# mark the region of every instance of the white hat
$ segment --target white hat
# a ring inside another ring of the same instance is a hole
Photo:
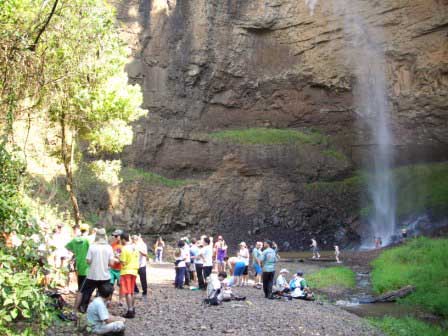
[[[280,270],[280,273],[288,273],[290,272],[286,269],[284,268]]]
[[[106,244],[108,243],[105,229],[103,228],[101,228],[96,231],[95,242],[101,244]]]

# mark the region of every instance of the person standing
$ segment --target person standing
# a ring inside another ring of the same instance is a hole
[[[158,237],[158,238],[154,246],[154,249],[156,254],[156,258],[155,258],[157,263],[162,263],[163,252],[165,245],[164,241],[163,241],[162,237]]]
[[[337,263],[341,263],[340,258],[339,260],[340,252],[339,247],[338,245],[334,245],[335,253],[335,258]]]
[[[120,256],[120,260],[122,267],[120,277],[120,295],[124,296],[126,301],[127,307],[127,311],[122,317],[129,318],[135,318],[135,309],[134,305],[135,301],[134,293],[135,285],[139,267],[139,252],[134,244],[130,240],[129,234],[124,232],[121,236],[121,242],[123,246],[122,251]]]
[[[257,242],[252,252],[253,262],[252,266],[253,266],[255,273],[255,287],[259,289],[260,289],[262,284],[261,283],[262,270],[261,265],[259,260],[261,256],[262,252],[261,250],[263,246],[263,242]]]
[[[90,266],[85,280],[81,288],[82,297],[80,306],[79,308],[81,312],[85,312],[92,294],[94,290],[99,288],[102,284],[110,282],[110,277],[109,266],[116,262],[112,248],[108,243],[105,228],[99,228],[96,233],[96,242],[90,245],[85,259]]]
[[[269,240],[265,240],[264,245],[264,249],[261,256],[259,260],[261,261],[263,271],[262,275],[263,283],[263,290],[266,298],[273,299],[272,293],[272,289],[275,275],[275,269],[277,260],[277,256],[275,251],[272,247],[272,242]]]
[[[133,242],[136,248],[139,253],[139,263],[138,274],[140,281],[142,289],[142,297],[146,298],[148,285],[147,284],[147,275],[146,271],[148,250],[147,246],[143,240],[140,235],[133,235]],[[137,285],[135,285],[135,293],[139,293]]]
[[[320,259],[319,249],[318,248],[317,241],[313,238],[312,237],[311,242],[312,242],[310,246],[312,248],[312,252],[313,254],[312,259]]]
[[[201,255],[202,253],[203,261],[204,261],[203,266],[203,275],[206,282],[208,280],[207,279],[210,275],[212,271],[213,265],[213,251],[209,237],[205,237],[204,240],[204,245]]]
[[[249,264],[250,254],[245,242],[241,242],[239,246],[240,246],[240,250],[239,251],[238,256],[244,263],[244,268],[242,276],[241,286],[243,286],[247,285],[248,281],[248,268]]]
[[[202,240],[198,240],[196,243],[197,247],[197,253],[195,258],[194,258],[196,273],[198,281],[198,287],[203,290],[207,289],[206,288],[204,279],[203,274],[203,262],[204,264],[202,253],[203,253],[203,249]]]
[[[216,257],[216,261],[215,262],[217,266],[216,268],[218,272],[224,272],[225,268],[225,260],[224,260],[227,256],[227,248],[228,248],[225,241],[224,241],[222,236],[218,236],[218,240],[215,244],[214,251]]]
[[[189,270],[191,261],[189,241],[187,237],[183,237],[181,241],[185,244],[182,247],[178,246],[180,247],[182,252],[182,256],[185,262],[185,266],[184,283],[185,286],[190,286],[190,275]]]
[[[86,224],[80,224],[80,236],[72,239],[65,247],[74,254],[76,267],[77,279],[78,291],[75,299],[74,310],[75,314],[79,308],[82,298],[81,289],[88,273],[89,269],[89,265],[87,262],[86,258],[89,248],[90,242],[89,244],[88,236],[89,226]]]

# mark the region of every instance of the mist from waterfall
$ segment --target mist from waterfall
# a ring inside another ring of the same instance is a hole
[[[345,49],[347,52],[343,55],[355,75],[356,79],[354,94],[359,126],[370,133],[370,149],[364,158],[365,166],[369,172],[368,177],[368,214],[369,230],[362,235],[362,245],[366,248],[373,247],[375,237],[380,237],[384,245],[389,243],[396,230],[396,206],[395,187],[392,172],[393,154],[392,150],[393,138],[390,127],[391,123],[387,91],[385,54],[381,42],[383,38],[381,28],[370,26],[362,16],[356,0],[333,0],[334,13],[342,17],[344,25],[344,35],[347,45]]]

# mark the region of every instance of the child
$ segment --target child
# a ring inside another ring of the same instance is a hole
[[[93,329],[93,333],[97,334],[102,335],[110,333],[123,333],[125,328],[124,320],[123,318],[110,315],[109,314],[106,304],[106,302],[111,300],[114,288],[112,284],[108,283],[103,283],[98,289],[99,297],[96,297],[89,305],[87,309],[87,318],[89,325],[91,325]]]
[[[175,280],[175,288],[179,289],[183,289],[184,277],[185,279],[186,265],[185,260],[181,249],[180,248],[176,248],[174,256],[175,256],[175,269],[176,273]]]

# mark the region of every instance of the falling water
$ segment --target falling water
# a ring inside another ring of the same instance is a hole
[[[373,27],[363,18],[357,5],[360,0],[333,0],[335,13],[342,17],[344,24],[344,36],[349,47],[344,50],[351,50],[344,56],[356,77],[356,82],[354,93],[357,114],[360,127],[367,129],[371,137],[372,146],[365,158],[365,166],[369,171],[368,178],[369,204],[369,229],[362,238],[364,247],[371,247],[375,237],[380,237],[384,245],[388,244],[395,232],[396,219],[395,200],[395,187],[391,169],[393,158],[392,147],[393,139],[390,128],[390,116],[385,68],[385,57],[383,48],[381,44],[382,36],[381,27]]]

